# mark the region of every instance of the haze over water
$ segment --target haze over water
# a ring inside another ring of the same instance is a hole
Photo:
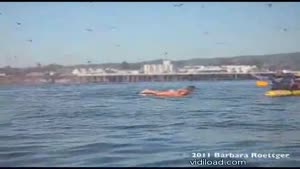
[[[268,159],[260,160],[246,159],[249,166],[300,166],[300,116],[299,109],[300,103],[298,97],[286,97],[270,98],[263,95],[267,88],[257,88],[254,81],[222,81],[210,82],[171,82],[114,84],[105,85],[97,84],[67,85],[15,86],[0,86],[0,166],[189,166],[192,159],[192,153],[198,152],[205,153],[221,152],[236,153],[289,153],[291,158],[282,160]],[[198,88],[192,95],[182,98],[159,98],[138,96],[136,93],[146,88],[155,89],[167,89],[184,87],[188,85],[194,85]]]

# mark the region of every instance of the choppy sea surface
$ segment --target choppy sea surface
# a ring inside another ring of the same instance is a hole
[[[239,153],[251,155],[251,153],[267,153],[290,154],[288,158],[283,159],[261,158],[225,158],[225,160],[246,160],[248,166],[300,166],[300,97],[280,97],[272,98],[262,95],[268,88],[257,88],[254,81],[200,81],[196,82],[168,82],[113,84],[95,84],[20,86],[0,86],[0,166],[117,166],[146,166],[193,166],[190,162],[194,160],[193,153],[221,153]],[[183,87],[194,84],[197,88],[193,94],[182,98],[160,98],[139,96],[137,92],[146,89],[174,89]],[[220,160],[220,158],[206,158],[206,160]]]

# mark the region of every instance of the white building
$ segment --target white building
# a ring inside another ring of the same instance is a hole
[[[74,69],[72,72],[72,74],[78,76],[83,75],[98,74],[103,74],[107,73],[102,69],[99,69],[99,68],[95,70],[91,68],[88,68],[87,70],[83,68],[79,68],[81,69]]]
[[[148,64],[150,65],[144,65],[144,73],[147,74],[153,74],[157,72],[156,67],[156,65],[152,64]]]
[[[150,69],[150,65],[147,64],[143,66],[143,71],[145,74],[148,73],[149,69]]]
[[[80,68],[79,72],[80,70],[80,74],[87,74],[87,70],[84,68]]]
[[[165,72],[166,69],[165,69],[164,65],[160,64],[158,64],[156,68],[158,70],[154,70],[156,71],[154,72],[161,73]],[[155,65],[154,66],[155,68]]]
[[[233,65],[215,66],[206,66],[198,65],[196,66],[184,66],[183,68],[179,69],[179,72],[184,73],[193,73],[216,72],[220,72],[237,73],[248,73],[253,71],[256,70],[257,67],[256,66],[248,65]]]
[[[114,72],[115,73],[119,72],[119,70],[112,68],[105,68],[105,71]]]
[[[133,70],[128,72],[131,74],[136,74],[134,75],[139,74],[139,71],[137,70]]]
[[[0,73],[0,77],[3,77],[7,75],[4,73]]]
[[[88,68],[88,73],[92,73],[91,74],[95,73],[95,72],[92,68]]]
[[[227,71],[229,73],[247,73],[252,72],[258,68],[254,65],[224,65],[226,66],[221,66],[224,67]]]
[[[53,76],[55,73],[56,72],[50,71],[49,74],[51,76]]]
[[[74,69],[72,72],[73,75],[79,75],[80,73],[80,71],[78,69]]]
[[[95,72],[98,74],[105,74],[105,71],[102,69],[98,68],[98,70],[97,68]]]
[[[175,70],[173,70],[173,66],[171,62],[172,61],[166,60],[164,60],[162,64],[148,64],[144,65],[144,73],[147,74],[158,74],[167,73],[171,73]]]
[[[203,72],[201,73],[206,72],[223,72],[227,71],[223,68],[219,66],[206,66],[198,65],[196,66],[184,66],[183,68],[179,69],[179,72],[184,73],[199,73]]]
[[[164,60],[163,63],[162,67],[163,65],[163,69],[164,73],[172,73],[173,71],[173,63],[172,65],[170,60]]]

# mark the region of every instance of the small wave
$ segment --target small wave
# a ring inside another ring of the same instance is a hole
[[[144,129],[151,128],[158,128],[161,126],[154,125],[144,124],[142,125],[127,125],[119,126],[121,125],[117,126],[109,126],[104,128],[107,128],[120,130],[135,129],[141,129],[146,128]]]
[[[5,166],[138,166],[189,166],[189,159],[185,159],[183,153],[196,151],[203,152],[228,150],[235,151],[279,150],[283,152],[289,151],[293,153],[294,163],[300,160],[297,132],[299,128],[298,101],[291,97],[271,99],[263,96],[263,90],[258,90],[247,82],[240,83],[236,82],[200,82],[196,85],[200,90],[187,97],[183,98],[170,98],[142,97],[135,94],[145,88],[175,88],[187,85],[191,82],[179,82],[177,83],[151,83],[103,85],[77,85],[67,86],[51,85],[39,87],[35,86],[18,86],[1,88],[1,99],[5,101],[1,106],[1,116],[0,149],[0,165]],[[252,163],[256,165],[272,165],[273,161],[266,163]],[[296,164],[288,164],[283,161],[283,165],[294,166]]]
[[[116,149],[121,147],[125,147],[132,146],[132,144],[128,144],[122,143],[124,144],[107,143],[103,142],[98,142],[100,143],[92,143],[83,145],[75,146],[70,147],[62,151],[65,153],[72,154],[89,153],[98,153],[107,151],[111,151],[112,149]]]

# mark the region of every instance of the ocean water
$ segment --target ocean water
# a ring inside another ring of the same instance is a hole
[[[27,86],[0,86],[0,166],[110,166],[114,167],[125,166],[156,166],[160,167],[169,166],[192,166],[190,162],[193,158],[193,153],[241,153],[245,154],[258,153],[279,153],[290,154],[290,158],[278,159],[226,158],[226,160],[247,160],[247,166],[300,166],[300,97],[282,97],[274,98],[266,97],[262,94],[268,89],[255,87],[255,81],[198,81],[196,82],[169,82],[110,84],[53,85]],[[182,98],[160,98],[140,96],[136,93],[146,88],[151,89],[174,89],[187,86],[194,85],[198,88],[193,94]]]

